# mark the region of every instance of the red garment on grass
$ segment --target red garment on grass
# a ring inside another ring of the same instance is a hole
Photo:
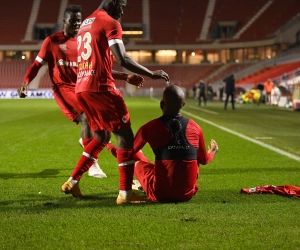
[[[291,196],[300,197],[300,187],[287,184],[280,186],[269,185],[263,186],[259,186],[252,188],[246,189],[248,188],[242,188],[241,191],[243,193],[251,194],[256,193],[263,193],[278,194],[286,196]]]

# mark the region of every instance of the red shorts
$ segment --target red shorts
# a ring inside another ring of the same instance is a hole
[[[76,98],[75,89],[74,87],[70,86],[61,86],[52,91],[56,102],[60,108],[63,114],[69,119],[78,124],[78,120],[77,122],[76,119],[82,112],[83,114],[83,110]]]
[[[87,117],[88,122],[90,127],[93,132],[104,130],[111,132],[131,125],[129,113],[125,103],[122,96],[118,90],[111,90],[113,91],[97,92],[85,92],[77,93],[76,96],[78,101],[81,105]]]
[[[154,193],[155,171],[155,165],[148,161],[149,162],[143,161],[137,161],[135,165],[134,174],[139,181],[143,189],[143,190],[146,194],[148,199],[150,199],[154,201],[157,201],[156,197]]]
[[[171,188],[171,184],[174,180],[172,176],[171,177],[165,176],[158,176],[157,173],[156,166],[147,159],[142,159],[135,163],[135,168],[134,173],[136,177],[139,181],[143,189],[147,196],[147,198],[153,201],[166,202],[183,202],[188,201],[197,193],[198,187],[196,183],[194,184],[192,188],[187,191],[183,193],[182,187],[175,187]],[[182,184],[184,184],[184,182],[188,182],[188,178],[183,177]]]

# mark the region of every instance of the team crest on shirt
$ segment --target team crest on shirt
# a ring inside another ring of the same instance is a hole
[[[59,48],[61,51],[66,51],[67,49],[67,48],[66,44],[61,44],[60,43]]]

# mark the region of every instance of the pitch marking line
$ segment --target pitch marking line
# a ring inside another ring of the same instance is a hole
[[[211,114],[217,115],[219,113],[217,112],[216,112],[208,110],[202,108],[196,107],[189,105],[189,108],[196,110],[198,110]]]
[[[300,162],[300,157],[297,156],[290,153],[277,148],[262,142],[254,139],[250,137],[244,135],[240,133],[236,132],[232,130],[219,125],[208,120],[202,118],[189,112],[185,111],[182,110],[181,112],[186,114],[194,118],[202,121],[213,126],[232,134],[249,141],[259,145],[273,151],[285,156],[286,156],[299,162]]]
[[[274,138],[272,137],[254,137],[254,139],[262,139],[265,140],[263,139],[267,140],[271,140]]]

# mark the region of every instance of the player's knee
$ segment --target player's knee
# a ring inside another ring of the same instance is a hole
[[[77,120],[82,123],[82,125],[87,125],[88,124],[86,115],[83,113],[81,114],[77,117]]]

